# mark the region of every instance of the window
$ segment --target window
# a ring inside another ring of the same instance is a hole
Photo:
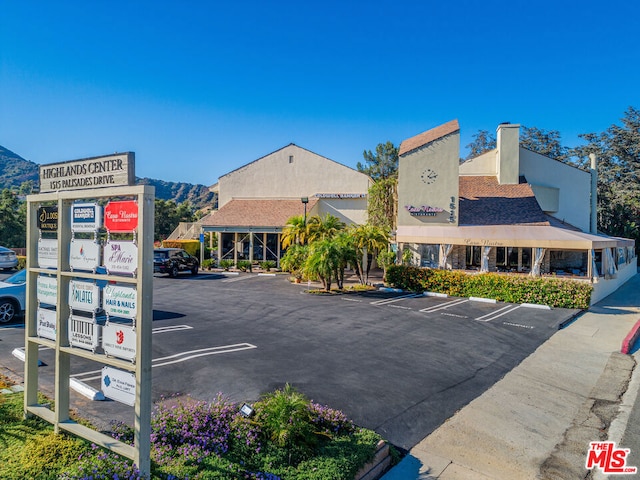
[[[293,159],[294,159],[293,155],[290,155],[289,158],[289,162],[290,164],[293,163]]]

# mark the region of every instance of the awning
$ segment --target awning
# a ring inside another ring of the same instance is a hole
[[[546,225],[484,225],[480,226],[398,226],[396,233],[396,239],[398,243],[442,244],[506,247],[522,247],[570,250],[584,250],[621,247],[632,247],[636,244],[634,240],[590,234]]]

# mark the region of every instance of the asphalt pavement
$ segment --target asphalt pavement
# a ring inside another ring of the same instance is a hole
[[[640,276],[636,275],[619,290],[592,307],[564,329],[559,331],[502,379],[417,444],[401,462],[384,476],[383,480],[439,479],[444,480],[483,480],[542,479],[559,480],[618,478],[640,478],[640,474],[605,475],[600,467],[587,470],[586,461],[590,442],[613,441],[617,448],[629,449],[625,467],[640,467],[640,408],[638,400],[640,385],[640,369],[636,368],[640,356],[637,345],[630,355],[619,354],[622,342],[640,317]]]

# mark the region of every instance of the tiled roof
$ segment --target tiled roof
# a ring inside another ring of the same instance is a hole
[[[403,141],[399,148],[399,155],[405,154],[452,133],[459,131],[459,125],[457,120],[453,120],[444,124]]]
[[[529,184],[522,178],[520,184],[499,184],[495,176],[460,176],[459,181],[459,225],[550,225],[548,218],[541,209]]]
[[[283,227],[291,216],[304,215],[304,206],[299,198],[289,199],[232,199],[218,210],[204,217],[201,221],[204,226],[249,227]],[[310,197],[307,206],[307,215],[317,202],[318,198]]]

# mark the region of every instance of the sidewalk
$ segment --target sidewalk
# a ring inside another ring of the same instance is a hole
[[[619,353],[622,341],[640,317],[640,275],[636,275],[619,290],[594,306],[566,328],[558,332],[495,385],[457,413],[412,449],[400,463],[384,476],[382,480],[440,479],[445,480],[482,480],[547,479],[570,480],[586,477],[585,463],[589,442],[609,439],[626,448],[637,449],[637,429],[623,438],[630,417],[637,418],[637,391],[640,387],[640,368],[634,370],[640,354],[626,355]],[[639,466],[633,463],[637,456],[632,455],[626,465]],[[607,478],[594,470],[592,478]],[[630,406],[619,408],[620,404],[631,402]],[[627,439],[635,445],[620,443]],[[616,478],[630,478],[623,475]]]

